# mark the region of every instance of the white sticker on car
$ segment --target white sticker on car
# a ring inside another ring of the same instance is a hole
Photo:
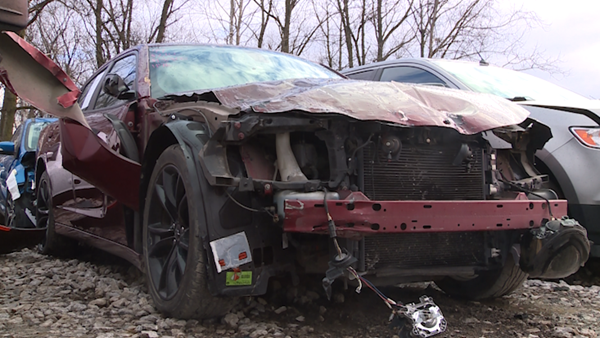
[[[246,236],[244,232],[239,233],[210,242],[210,244],[218,273],[231,268],[235,268],[252,261],[252,259],[249,244]]]
[[[16,200],[20,197],[20,193],[16,179],[17,170],[13,169],[7,179],[7,186],[9,191],[11,195],[12,200]]]

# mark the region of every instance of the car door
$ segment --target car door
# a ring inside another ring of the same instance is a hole
[[[110,95],[103,90],[103,85],[110,74],[117,74],[123,79],[128,87],[135,90],[136,76],[137,55],[133,52],[118,59],[104,67],[97,74],[85,87],[79,101],[87,121],[94,136],[88,135],[95,142],[102,142],[111,151],[124,154],[122,142],[115,127],[115,123],[126,126],[134,126],[135,116],[134,100],[122,100]],[[127,244],[124,221],[125,217],[131,213],[131,209],[127,208],[113,197],[82,178],[94,175],[89,166],[77,166],[73,171],[78,174],[73,176],[73,192],[76,204],[65,208],[68,210],[79,215],[76,220],[71,221],[71,225],[102,237],[110,239],[123,244]],[[108,166],[99,169],[118,178],[121,173]],[[137,148],[131,152],[137,153]],[[69,149],[69,144],[64,146]],[[63,143],[67,141],[63,139]]]
[[[45,112],[61,118],[59,122],[60,130],[60,149],[63,167],[72,173],[85,180],[106,194],[120,201],[125,205],[135,210],[138,206],[138,193],[141,167],[139,163],[124,156],[107,144],[105,140],[98,137],[96,129],[91,128],[76,99],[81,92],[65,72],[44,54],[14,33],[0,33],[0,70],[0,81],[20,97]],[[97,87],[89,100],[95,104],[99,91]],[[149,95],[149,88],[145,88],[145,93],[137,98]],[[115,63],[111,63],[103,69],[109,70]],[[135,96],[131,102],[135,103]],[[103,85],[100,81],[97,86]]]

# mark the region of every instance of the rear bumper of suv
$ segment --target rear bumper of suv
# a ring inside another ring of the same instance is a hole
[[[568,204],[569,215],[573,218],[577,220],[586,227],[589,240],[592,242],[591,257],[600,257],[600,205],[574,204]]]

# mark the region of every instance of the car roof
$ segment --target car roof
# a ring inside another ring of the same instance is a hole
[[[469,64],[475,66],[483,66],[480,62],[463,60],[420,58],[402,58],[390,60],[382,61],[343,70],[341,73],[345,75],[353,74],[372,69],[378,69],[386,66],[403,65],[420,65],[430,70],[434,70],[445,77],[451,83],[460,89],[465,90],[472,91],[460,80],[440,66],[437,62],[447,62]],[[591,110],[600,116],[600,104],[596,101],[585,98],[586,100],[575,102],[570,102],[566,105],[573,108]],[[529,101],[517,102],[518,104],[528,106],[533,106],[551,108],[555,109],[558,108],[565,109],[564,104],[560,104],[556,102],[547,102],[543,100],[536,100],[534,101]],[[493,65],[485,65],[485,67],[498,67]]]
[[[342,70],[341,72],[344,73],[370,69],[371,68],[391,65],[402,64],[418,64],[427,65],[431,66],[436,64],[430,60],[432,59],[424,58],[401,58],[399,59],[387,60],[368,64]]]

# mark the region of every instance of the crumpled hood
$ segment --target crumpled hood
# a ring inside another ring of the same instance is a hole
[[[473,134],[498,127],[517,124],[525,120],[530,113],[518,105],[496,96],[429,86],[414,85],[392,82],[372,82],[341,79],[337,80],[321,79],[298,79],[282,81],[255,83],[212,90],[169,95],[165,98],[177,101],[201,100],[216,101],[231,109],[264,113],[277,113],[293,111],[300,111],[312,113],[335,113],[345,115],[358,120],[374,120],[409,126],[436,126],[453,128],[464,134]]]
[[[216,101],[236,111],[230,114],[237,114],[239,110],[266,113],[279,113],[293,111],[316,113],[333,113],[345,115],[357,120],[373,120],[408,126],[436,126],[452,128],[463,134],[473,134],[499,127],[516,124],[525,120],[529,114],[525,109],[511,102],[489,94],[481,94],[436,87],[413,85],[391,82],[372,82],[341,79],[298,79],[282,81],[253,83],[243,85],[166,96],[177,101],[201,100]],[[76,101],[80,91],[69,77],[49,58],[13,33],[1,33],[0,38],[0,79],[8,89],[45,112],[60,117],[68,117],[88,127],[84,116]]]

